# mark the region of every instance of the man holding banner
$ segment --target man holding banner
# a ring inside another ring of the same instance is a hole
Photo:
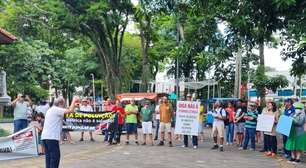
[[[60,150],[59,146],[60,136],[62,129],[63,119],[64,115],[70,113],[74,112],[74,109],[78,99],[77,97],[74,97],[70,106],[69,109],[65,109],[65,100],[63,97],[59,97],[54,100],[54,104],[48,111],[45,117],[45,121],[41,139],[43,140],[43,143],[45,147],[45,158],[46,168],[57,168],[59,167],[60,159]]]

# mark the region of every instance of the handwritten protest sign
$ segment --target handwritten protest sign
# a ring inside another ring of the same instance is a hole
[[[178,101],[177,104],[176,122],[175,125],[175,134],[189,135],[193,135],[197,136],[198,135],[199,125],[200,104],[200,102],[186,101],[185,101]]]
[[[293,119],[290,117],[283,115],[282,115],[279,120],[276,130],[278,133],[288,136],[290,135],[291,127],[292,127]]]
[[[275,118],[273,117],[275,116],[271,115],[261,114],[263,115],[259,115],[257,121],[258,119],[256,130],[260,131],[271,132],[273,127]]]

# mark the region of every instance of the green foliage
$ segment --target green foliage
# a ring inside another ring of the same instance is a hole
[[[288,86],[289,82],[286,77],[282,75],[280,75],[273,77],[269,77],[267,81],[266,86],[267,89],[271,89],[274,93],[276,92],[278,88],[283,88]]]
[[[0,129],[0,137],[5,137],[10,135],[9,132],[1,128]]]

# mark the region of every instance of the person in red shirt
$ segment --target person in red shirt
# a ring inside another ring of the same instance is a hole
[[[228,124],[226,126],[226,137],[227,145],[231,145],[233,144],[234,132],[234,128],[235,112],[235,108],[233,106],[232,102],[228,102],[227,105],[226,110],[225,108],[228,118]]]
[[[112,110],[115,114],[115,120],[116,120],[118,121],[114,121],[116,129],[115,132],[115,137],[116,143],[120,144],[121,137],[123,125],[124,123],[125,112],[123,107],[122,106],[120,101],[118,100],[117,99],[115,105]]]

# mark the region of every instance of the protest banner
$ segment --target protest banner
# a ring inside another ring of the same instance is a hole
[[[283,115],[282,115],[279,120],[278,124],[277,125],[276,131],[281,134],[288,136],[290,135],[290,133],[293,121],[293,118]]]
[[[23,158],[38,156],[38,146],[37,133],[35,128],[33,127],[29,127],[22,130],[7,137],[4,137],[0,138],[0,160],[7,160]]]
[[[193,135],[197,136],[198,135],[199,125],[200,104],[200,102],[186,101],[185,101],[178,101],[177,104],[176,120],[175,127],[175,134],[189,135]]]
[[[94,131],[96,130],[98,125],[103,121],[112,118],[112,113],[108,112],[109,113],[101,112],[85,112],[77,111],[79,112],[69,113],[71,114],[66,114],[64,118],[63,128],[64,130],[75,131]]]
[[[273,115],[261,114],[263,115],[258,115],[257,124],[256,130],[259,131],[271,132],[274,124],[275,118]]]

